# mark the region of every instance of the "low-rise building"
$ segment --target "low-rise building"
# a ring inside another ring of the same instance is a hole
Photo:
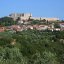
[[[33,31],[33,26],[29,25],[28,24],[27,29],[32,29]]]
[[[22,31],[24,29],[18,25],[12,25],[10,29],[12,29],[16,31]]]
[[[64,22],[62,22],[58,24],[61,26],[59,27],[64,28]]]
[[[33,28],[39,30],[45,30],[49,27],[46,25],[33,25]]]

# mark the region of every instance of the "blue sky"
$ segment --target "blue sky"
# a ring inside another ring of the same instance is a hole
[[[0,17],[6,16],[10,14],[11,13],[32,13],[33,16],[40,17],[57,17],[61,19],[64,19],[64,0],[0,0]]]

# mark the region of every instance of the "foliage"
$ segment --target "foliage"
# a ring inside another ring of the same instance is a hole
[[[55,23],[54,26],[56,28],[60,28],[60,25],[57,23]]]
[[[12,49],[5,47],[7,48],[1,48],[0,51],[0,64],[27,64],[26,59],[23,57],[18,48],[10,48]]]
[[[4,35],[6,34],[7,36],[2,36],[3,34],[2,35],[1,33],[2,38],[0,38],[0,64],[64,64],[64,31],[52,31],[54,32],[49,31],[45,31],[31,30],[25,30],[21,32],[12,33],[10,36],[10,34],[4,33]],[[11,43],[13,39],[16,39],[16,43],[13,45],[11,45]],[[8,37],[9,34],[9,38],[6,37]],[[1,44],[2,43],[4,44]]]
[[[32,25],[36,24],[40,24],[42,23],[38,20],[34,20],[30,22],[32,23],[30,24],[34,24]]]
[[[11,18],[9,17],[3,17],[1,18],[0,19],[0,25],[4,26],[8,26],[13,25],[18,23]]]

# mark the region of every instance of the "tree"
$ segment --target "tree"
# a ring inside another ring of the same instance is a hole
[[[8,26],[13,25],[18,23],[11,18],[9,17],[2,17],[4,18],[0,18],[0,25],[4,26]]]
[[[46,20],[44,19],[41,21],[46,22]]]
[[[57,23],[55,23],[54,26],[56,28],[60,28],[60,25]]]
[[[0,64],[27,64],[27,60],[26,62],[27,58],[26,60],[20,52],[18,48],[10,48],[12,49],[5,47],[7,48],[3,48],[3,50],[1,47],[0,52]]]

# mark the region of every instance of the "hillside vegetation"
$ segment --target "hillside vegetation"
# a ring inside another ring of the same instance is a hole
[[[25,31],[13,33],[9,32],[6,32],[0,33],[0,64],[64,64],[64,31],[60,31],[62,32],[58,31],[56,32],[55,30],[54,32],[48,31],[44,31],[30,30],[25,30]]]

